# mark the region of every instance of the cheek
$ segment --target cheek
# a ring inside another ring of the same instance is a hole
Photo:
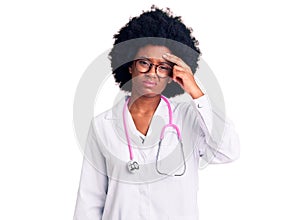
[[[168,81],[163,81],[165,82],[161,82],[159,85],[160,89],[164,90],[168,85]]]
[[[130,73],[132,78],[141,78],[143,75],[138,72],[138,71],[133,68],[129,68],[129,73]]]

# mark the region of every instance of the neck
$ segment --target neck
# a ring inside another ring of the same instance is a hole
[[[128,104],[130,113],[131,112],[132,114],[133,112],[143,114],[150,114],[152,115],[155,111],[160,102],[161,98],[160,94],[153,96],[150,97],[146,96],[135,97],[137,96],[132,95]]]

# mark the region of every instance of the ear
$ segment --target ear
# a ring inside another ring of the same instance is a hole
[[[129,66],[129,73],[132,74],[132,68],[133,67]]]
[[[168,79],[168,84],[170,84],[173,80],[171,77]]]

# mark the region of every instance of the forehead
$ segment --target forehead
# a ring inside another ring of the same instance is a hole
[[[171,52],[167,47],[163,46],[152,45],[149,45],[142,47],[138,50],[136,55],[135,58],[145,57],[148,58],[152,58],[160,60],[165,60],[162,57],[163,54],[167,53],[171,53]]]

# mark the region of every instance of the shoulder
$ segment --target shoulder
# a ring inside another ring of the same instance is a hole
[[[98,114],[95,116],[94,117],[96,121],[106,120],[117,119],[121,117],[122,115],[124,105],[125,101],[127,98],[127,96],[123,97],[122,97],[115,102],[111,108],[103,112]]]
[[[184,114],[189,112],[194,109],[195,105],[195,103],[193,99],[190,98],[192,97],[187,97],[183,95],[173,98],[169,99],[169,101],[171,105],[172,109],[175,114],[177,113]]]
[[[210,102],[207,95],[204,95],[196,99],[192,99],[191,97],[179,97],[179,99],[170,99],[170,101],[174,115],[174,117],[177,117],[182,118],[187,121],[194,120],[198,118],[202,115],[204,115],[208,114],[211,110]]]
[[[111,108],[94,116],[94,121],[96,122],[100,122],[107,119],[111,118],[113,114],[112,115],[113,109]]]

